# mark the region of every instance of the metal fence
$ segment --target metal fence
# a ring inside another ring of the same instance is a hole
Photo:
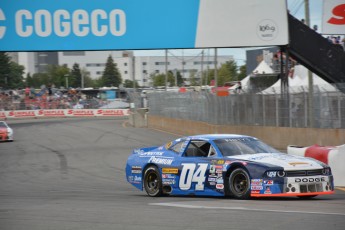
[[[208,92],[189,92],[185,93],[171,92],[155,92],[147,94],[148,105],[150,114],[182,119],[201,121],[213,124],[222,125],[238,125],[261,126],[294,127],[333,128],[345,128],[345,94],[340,91],[326,92],[321,88],[315,86],[313,97],[313,109],[309,110],[309,101],[308,90],[300,87],[298,90],[290,88],[290,93],[285,96],[279,93],[268,94],[258,93],[248,93],[244,92],[223,97],[217,96]]]

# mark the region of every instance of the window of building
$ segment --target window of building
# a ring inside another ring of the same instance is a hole
[[[128,71],[124,71],[124,74],[128,74]]]
[[[147,70],[143,70],[143,73],[147,73]]]
[[[159,73],[160,71],[159,70],[155,70],[155,73]]]
[[[85,51],[65,51],[64,53],[63,51],[63,56],[85,56]]]
[[[155,62],[155,65],[166,65],[166,62]],[[170,65],[170,62],[168,62],[168,65]]]
[[[127,66],[129,64],[125,63],[124,62],[124,66]]]
[[[143,62],[142,65],[147,65],[147,62]]]

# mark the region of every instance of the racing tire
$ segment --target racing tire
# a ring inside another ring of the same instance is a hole
[[[298,198],[306,200],[311,199],[317,196],[318,195],[308,195],[306,196],[297,196]]]
[[[147,194],[152,197],[157,197],[162,195],[162,182],[160,174],[157,168],[158,167],[151,166],[147,168],[144,173],[144,188]]]
[[[249,199],[251,190],[250,189],[250,177],[246,170],[242,168],[238,168],[231,172],[231,173],[229,177],[227,187],[228,185],[228,191],[229,195],[237,199]]]

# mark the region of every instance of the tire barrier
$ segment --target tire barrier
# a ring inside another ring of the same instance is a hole
[[[334,179],[335,186],[345,186],[345,144],[340,146],[323,146],[315,145],[307,147],[303,147],[290,145],[287,148],[287,153],[289,154],[313,158],[327,164],[331,167]]]
[[[129,109],[49,109],[45,110],[43,109],[41,110],[22,110],[4,111],[0,111],[0,120],[4,119],[31,118],[36,118],[57,117],[114,117],[129,116],[130,112]]]

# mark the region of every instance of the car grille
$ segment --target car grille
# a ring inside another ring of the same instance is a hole
[[[290,177],[303,176],[312,176],[323,175],[322,170],[323,169],[318,169],[316,170],[302,170],[290,171],[286,171],[286,176]]]
[[[320,183],[316,183],[318,184],[304,184],[300,185],[300,192],[302,193],[317,192],[321,192],[323,191],[322,184]]]

